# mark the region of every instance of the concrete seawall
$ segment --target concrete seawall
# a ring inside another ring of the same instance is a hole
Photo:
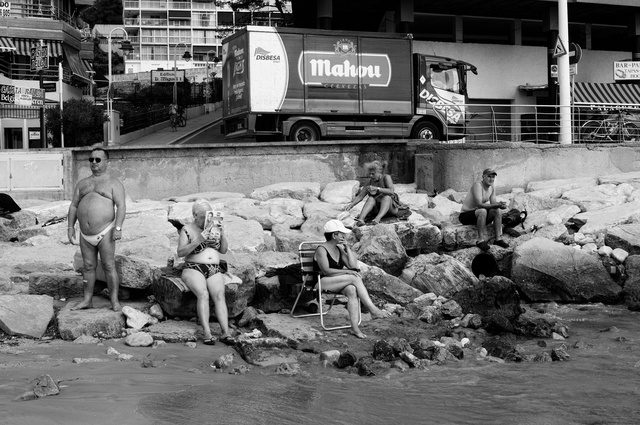
[[[516,187],[524,187],[532,181],[579,177],[591,177],[636,171],[640,171],[640,144],[610,145],[540,145],[524,143],[460,144],[420,143],[403,140],[368,140],[364,141],[333,141],[309,143],[284,142],[272,143],[267,147],[254,143],[230,143],[209,145],[134,147],[109,147],[110,160],[110,172],[121,180],[132,199],[160,199],[170,196],[209,191],[231,191],[249,194],[256,188],[280,182],[307,181],[319,181],[322,187],[330,182],[351,179],[364,181],[367,177],[363,164],[376,159],[388,160],[388,171],[397,183],[417,183],[419,189],[429,192],[450,188],[465,192],[487,166],[493,167],[498,171],[497,193],[505,193]],[[45,199],[71,199],[74,185],[82,178],[90,175],[88,159],[90,148],[65,150],[64,191],[39,193],[40,192],[9,193],[19,199],[23,197],[41,197]]]

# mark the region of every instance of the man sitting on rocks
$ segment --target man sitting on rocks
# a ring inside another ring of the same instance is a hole
[[[502,239],[502,214],[500,210],[507,207],[506,202],[496,202],[494,183],[497,174],[492,168],[488,168],[483,171],[482,180],[474,183],[467,194],[462,206],[459,218],[460,222],[465,225],[477,224],[478,240],[476,244],[481,250],[488,251],[489,247],[486,229],[486,224],[494,223],[495,235],[494,245],[506,248],[510,245]]]

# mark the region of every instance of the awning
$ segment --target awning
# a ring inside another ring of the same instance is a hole
[[[35,39],[13,38],[13,43],[15,47],[17,55],[27,56],[31,56],[31,48],[39,45],[40,39]],[[60,41],[45,40],[45,45],[49,46],[49,57],[58,57],[63,55],[62,49],[62,45]]]
[[[16,51],[16,48],[10,37],[0,37],[0,52]]]
[[[74,51],[66,46],[63,46],[65,61],[73,76],[77,77],[87,83],[91,81],[89,77],[86,73],[86,68],[83,66],[82,61],[79,56],[79,52]]]
[[[94,68],[92,64],[89,60],[82,59],[82,64],[86,71],[94,71],[93,80],[97,87],[107,87],[109,82],[108,78],[102,73]],[[90,73],[85,74],[90,78]]]
[[[636,84],[622,84],[600,83],[576,82],[574,89],[574,105],[605,105],[628,106],[640,106],[640,85]]]

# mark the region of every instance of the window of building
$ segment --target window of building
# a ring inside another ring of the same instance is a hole
[[[23,139],[22,128],[4,128],[4,140],[5,144],[4,149],[23,149]]]
[[[141,43],[162,43],[167,44],[167,30],[163,29],[141,29]]]
[[[142,46],[140,50],[140,60],[146,60],[165,61],[168,59],[167,50],[167,46]]]

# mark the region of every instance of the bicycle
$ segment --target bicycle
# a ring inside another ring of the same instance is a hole
[[[177,123],[177,125],[181,127],[185,127],[187,122],[187,119],[184,110],[180,110],[177,115],[176,119]]]
[[[637,124],[628,121],[628,113],[622,112],[617,115],[611,114],[601,120],[589,120],[582,125],[579,132],[580,137],[580,141],[587,143],[612,142],[625,142],[640,141],[640,129]]]

